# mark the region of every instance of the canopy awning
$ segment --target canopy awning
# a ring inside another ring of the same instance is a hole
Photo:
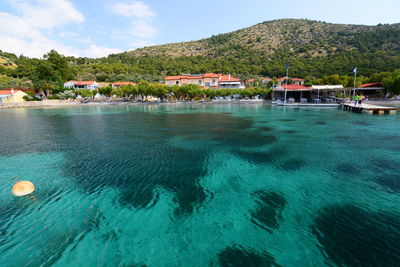
[[[335,91],[344,90],[344,87],[341,85],[313,85],[312,88],[312,90],[322,90]]]
[[[278,92],[276,91],[282,92],[286,91],[291,92],[295,92],[308,91],[312,91],[312,89],[310,88],[294,89],[289,89],[288,87],[288,89],[281,87],[277,88],[274,88],[273,91],[274,91]]]

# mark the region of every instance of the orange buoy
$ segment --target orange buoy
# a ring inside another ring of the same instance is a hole
[[[17,197],[22,196],[24,196],[32,193],[34,190],[35,189],[33,183],[32,183],[29,181],[19,181],[13,186],[12,190],[12,194]]]

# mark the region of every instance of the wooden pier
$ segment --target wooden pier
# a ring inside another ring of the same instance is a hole
[[[339,106],[344,110],[346,110],[355,112],[360,113],[377,114],[382,115],[386,113],[389,114],[396,114],[398,108],[393,107],[375,106],[377,105],[364,104],[344,103]]]

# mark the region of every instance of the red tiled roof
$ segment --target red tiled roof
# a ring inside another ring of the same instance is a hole
[[[168,76],[164,79],[167,80],[179,80],[183,78],[187,78],[189,76],[180,75],[178,76]]]
[[[137,83],[131,82],[116,82],[112,84],[115,86],[128,85],[134,85]]]
[[[197,75],[185,75],[169,76],[165,77],[166,82],[167,81],[172,80],[191,79],[195,79],[214,78],[219,78],[219,80],[224,82],[231,81],[242,81],[239,79],[231,76],[229,80],[229,75],[216,74],[212,73],[205,73],[207,74]]]
[[[220,82],[241,82],[241,80],[232,76],[226,75],[222,75],[220,79]]]
[[[94,85],[92,84],[96,83],[96,81],[69,81],[67,82],[71,82],[75,84],[76,85]]]
[[[11,90],[7,90],[3,89],[4,90],[0,90],[0,95],[11,95],[11,93],[12,95]],[[17,93],[18,91],[22,91],[20,90],[16,89],[15,88],[14,93]]]
[[[254,82],[254,79],[250,79],[248,80],[246,81],[248,82]]]
[[[382,87],[384,86],[383,83],[377,82],[374,83],[364,84],[359,87],[360,88],[376,87]]]
[[[285,85],[287,84],[283,84],[282,87],[283,89],[292,90],[310,89],[312,88],[304,86],[300,85],[292,84]]]
[[[304,79],[298,78],[288,78],[288,80],[297,81],[304,81]],[[279,78],[278,81],[283,82],[281,81],[285,81],[287,77],[281,77],[283,78]]]
[[[29,92],[33,92],[34,94],[35,90],[34,89],[22,87],[23,86],[17,86],[19,87],[4,88],[0,90],[11,90],[13,89],[15,91],[20,90],[18,91]]]
[[[219,74],[209,73],[207,73],[202,76],[205,78],[218,78],[222,75]]]

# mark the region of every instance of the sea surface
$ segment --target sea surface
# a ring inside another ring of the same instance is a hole
[[[10,109],[0,111],[0,266],[302,266],[400,266],[400,117],[357,114],[330,108],[287,108],[264,105],[158,105],[86,106],[55,108]],[[16,180],[29,180],[35,184],[36,190],[31,196],[16,198],[11,195],[11,188]]]

